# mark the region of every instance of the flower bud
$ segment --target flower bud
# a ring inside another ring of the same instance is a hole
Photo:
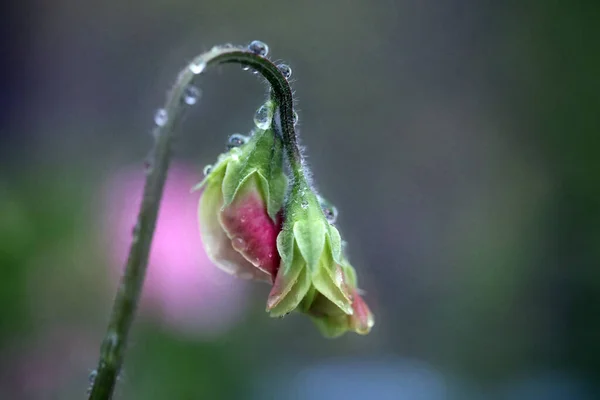
[[[244,279],[254,279],[273,282],[280,262],[276,246],[276,239],[281,227],[281,210],[288,179],[283,172],[283,156],[281,139],[270,129],[265,130],[257,129],[246,143],[220,156],[218,162],[195,189],[203,189],[199,207],[199,219],[202,238],[208,256],[218,267],[229,273]]]
[[[326,336],[338,336],[348,330],[363,334],[368,333],[373,324],[372,314],[358,293],[354,270],[345,260],[342,254],[342,245],[339,232],[327,219],[322,209],[320,200],[304,180],[299,178],[294,183],[285,208],[285,219],[281,233],[277,236],[277,247],[282,260],[267,303],[267,309],[272,317],[281,317],[297,308],[313,317],[318,326]]]

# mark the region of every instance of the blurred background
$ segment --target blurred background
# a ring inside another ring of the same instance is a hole
[[[180,69],[197,54],[225,42],[245,44],[257,38],[269,44],[271,58],[291,64],[298,103],[300,133],[320,192],[339,207],[338,224],[377,324],[366,338],[350,333],[337,340],[324,340],[306,316],[293,314],[280,321],[269,318],[264,309],[269,286],[238,281],[213,267],[203,252],[196,223],[197,194],[188,192],[224,148],[229,133],[250,131],[254,112],[266,98],[262,80],[234,65],[211,70],[200,82],[203,95],[179,130],[153,248],[147,280],[116,396],[121,399],[574,399],[600,399],[600,75],[600,3],[592,1],[514,3],[494,2],[362,0],[285,2],[263,1],[57,1],[8,3],[0,15],[2,71],[0,83],[0,399],[84,399],[130,240],[144,177],[143,162],[151,146],[153,117]]]

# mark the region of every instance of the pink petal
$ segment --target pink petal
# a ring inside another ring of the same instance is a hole
[[[349,317],[350,321],[351,329],[361,334],[365,334],[369,332],[374,323],[374,319],[372,314],[369,308],[362,298],[357,292],[356,290],[353,290],[353,300],[352,307],[354,312],[352,316]]]
[[[219,217],[223,203],[223,198],[221,188],[221,182],[217,183],[209,183],[204,189],[202,193],[199,208],[199,213],[200,227],[202,239],[206,252],[211,261],[222,270],[230,274],[243,279],[250,279],[271,282],[272,278],[270,274],[257,268],[252,264],[232,246],[232,241],[224,230],[220,222]]]
[[[270,275],[273,282],[279,266],[280,260],[276,245],[277,236],[281,228],[281,218],[279,214],[275,223],[268,214],[265,203],[259,193],[255,190],[249,190],[237,196],[236,200],[222,211],[220,216],[222,225],[230,238],[233,247],[255,266]]]

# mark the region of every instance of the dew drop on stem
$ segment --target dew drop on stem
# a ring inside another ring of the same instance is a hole
[[[282,74],[286,79],[289,79],[290,78],[292,74],[292,70],[289,65],[285,64],[280,64],[276,66]]]
[[[185,88],[183,96],[184,102],[189,105],[193,105],[197,103],[197,102],[201,96],[201,91],[196,86],[190,85]]]
[[[206,68],[206,62],[202,61],[198,61],[200,62],[192,62],[189,66],[190,71],[194,74],[197,75],[203,73]]]
[[[167,123],[168,119],[168,114],[166,110],[161,108],[157,110],[154,117],[154,121],[157,126],[161,127],[165,125]]]
[[[271,124],[272,116],[271,108],[269,104],[263,104],[256,112],[254,117],[254,121],[256,125],[259,129],[265,129],[265,130],[269,128]]]
[[[248,49],[252,52],[260,56],[264,57],[268,55],[269,49],[268,45],[267,44],[263,42],[258,40],[254,40],[249,44]]]

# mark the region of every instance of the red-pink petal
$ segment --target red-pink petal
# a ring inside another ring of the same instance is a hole
[[[249,190],[236,196],[236,200],[230,205],[222,210],[220,216],[221,224],[231,239],[233,247],[239,252],[251,263],[258,268],[269,274],[273,282],[279,266],[280,260],[276,245],[277,236],[281,228],[281,219],[279,215],[275,223],[268,214],[266,205],[257,190]]]
[[[350,321],[351,329],[361,334],[365,334],[369,332],[374,323],[374,319],[372,314],[369,308],[362,298],[357,292],[356,290],[353,290],[353,301],[352,305],[353,311],[353,315],[349,317]]]

